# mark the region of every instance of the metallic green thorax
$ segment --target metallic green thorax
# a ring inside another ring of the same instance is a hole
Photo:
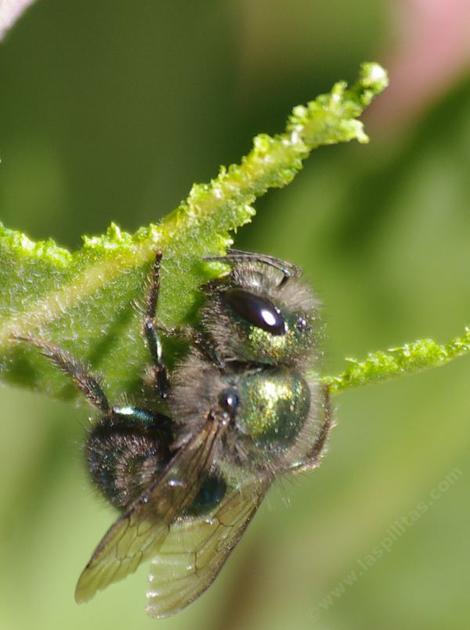
[[[292,444],[302,428],[308,416],[310,407],[310,390],[302,375],[296,370],[282,369],[266,369],[255,372],[244,373],[239,377],[238,388],[240,396],[240,407],[237,413],[237,426],[241,432],[250,436],[260,447],[286,447]]]

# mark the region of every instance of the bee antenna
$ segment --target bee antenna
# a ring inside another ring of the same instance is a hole
[[[261,254],[234,249],[228,249],[226,256],[207,256],[203,259],[210,262],[223,262],[227,263],[250,262],[261,263],[276,269],[282,273],[283,277],[279,286],[284,285],[290,278],[299,278],[302,274],[301,269],[296,265],[269,255]]]

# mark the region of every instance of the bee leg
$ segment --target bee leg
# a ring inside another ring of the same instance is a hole
[[[104,392],[98,378],[90,373],[88,367],[76,359],[67,352],[51,344],[42,340],[27,336],[15,336],[14,339],[21,341],[25,341],[39,349],[42,355],[47,358],[62,371],[71,377],[76,386],[81,390],[91,404],[105,414],[109,413],[111,408]]]
[[[161,267],[162,253],[158,251],[155,257],[150,278],[150,285],[147,297],[143,328],[143,333],[153,362],[152,377],[155,388],[162,399],[167,399],[170,387],[167,368],[163,361],[161,340],[157,331],[163,327],[158,326],[155,321],[159,295],[160,285],[160,271]]]
[[[261,263],[272,267],[280,271],[283,277],[280,283],[281,286],[286,283],[290,278],[296,277],[300,277],[302,273],[301,269],[295,265],[272,256],[234,249],[229,249],[225,256],[209,256],[204,258],[204,260],[218,262],[237,263],[250,262]]]
[[[162,253],[158,250],[153,264],[143,326],[144,335],[153,361],[152,379],[158,393],[162,399],[167,399],[170,387],[168,372],[162,356],[162,347],[159,332],[167,336],[177,337],[195,346],[212,362],[219,367],[223,368],[223,363],[217,355],[208,340],[199,332],[190,326],[166,327],[156,322],[156,315],[160,285],[160,274]]]
[[[311,448],[307,453],[303,462],[299,466],[298,464],[293,467],[292,472],[302,472],[314,469],[318,467],[325,449],[328,437],[331,430],[334,426],[334,422],[330,391],[328,386],[322,386],[323,410],[323,418],[319,433]]]

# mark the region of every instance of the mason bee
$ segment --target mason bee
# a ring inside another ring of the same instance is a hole
[[[225,257],[209,257],[204,260],[228,264],[230,273],[201,287],[205,297],[196,327],[165,328],[157,318],[162,253],[158,251],[153,264],[143,317],[143,334],[151,359],[147,377],[151,388],[151,403],[144,406],[114,406],[108,402],[100,381],[88,368],[61,349],[31,336],[18,338],[35,346],[71,378],[100,415],[89,432],[84,449],[92,482],[120,514],[96,548],[79,579],[75,595],[78,603],[89,600],[100,590],[134,572],[143,561],[150,560],[147,613],[157,618],[175,614],[207,590],[241,537],[274,479],[284,475],[317,467],[333,422],[328,391],[306,373],[315,356],[319,326],[318,304],[309,288],[301,280],[299,267],[266,255],[230,250]],[[161,339],[164,335],[182,338],[190,345],[186,357],[173,369],[168,371],[163,355]]]

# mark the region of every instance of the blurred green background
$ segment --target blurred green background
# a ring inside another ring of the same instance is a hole
[[[384,0],[290,0],[161,2],[39,0],[0,44],[0,219],[9,227],[23,230],[36,239],[52,236],[61,244],[78,248],[81,233],[101,233],[112,220],[131,231],[166,214],[187,194],[192,181],[207,181],[221,165],[240,160],[255,133],[280,131],[290,108],[326,90],[339,78],[353,79],[362,60],[377,60],[390,68],[392,85],[366,117],[372,144],[329,147],[317,150],[292,185],[257,202],[258,216],[237,238],[238,247],[268,252],[299,263],[324,302],[326,329],[324,372],[341,371],[345,358],[428,335],[444,341],[470,323],[470,86],[468,41],[470,22],[467,2],[431,3]],[[88,487],[80,446],[89,410],[4,386],[0,391],[0,626],[1,630],[165,628],[250,629],[465,629],[470,613],[469,395],[470,362],[463,359],[445,368],[344,394],[337,398],[337,423],[324,464],[317,472],[274,488],[217,582],[198,602],[173,619],[157,623],[144,615],[145,570],[106,591],[89,604],[78,607],[72,598],[75,580],[113,515]]]

